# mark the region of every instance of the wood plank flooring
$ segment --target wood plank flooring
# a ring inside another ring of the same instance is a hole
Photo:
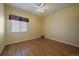
[[[4,50],[2,54],[2,56],[70,56],[79,55],[79,48],[66,44],[62,43],[52,40],[44,38],[37,38],[39,39],[35,39],[26,41],[13,44],[7,45]]]

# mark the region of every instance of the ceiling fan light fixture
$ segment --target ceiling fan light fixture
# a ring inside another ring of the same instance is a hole
[[[46,7],[43,7],[39,8],[35,11],[40,12],[42,13],[49,8]]]
[[[46,9],[47,11],[48,8],[45,3],[41,3],[40,6],[34,6],[37,8],[36,12],[44,13]]]

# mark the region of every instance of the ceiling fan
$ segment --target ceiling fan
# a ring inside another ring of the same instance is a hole
[[[37,8],[35,11],[37,12],[41,12],[42,13],[46,10],[48,9],[46,5],[46,3],[41,3],[38,5],[33,6]]]

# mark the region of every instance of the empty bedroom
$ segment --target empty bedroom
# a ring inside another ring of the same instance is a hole
[[[0,56],[79,56],[79,3],[0,3]]]

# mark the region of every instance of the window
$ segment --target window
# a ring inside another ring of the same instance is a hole
[[[27,22],[19,21],[14,20],[10,20],[11,22],[11,31],[14,32],[27,32]]]
[[[14,32],[27,32],[27,23],[30,21],[28,20],[30,19],[26,18],[20,16],[12,15],[10,13],[9,18],[10,22],[11,20],[11,31]]]
[[[20,21],[12,20],[11,21],[11,31],[14,32],[20,32]]]
[[[26,32],[27,30],[27,22],[21,22],[21,32]]]

